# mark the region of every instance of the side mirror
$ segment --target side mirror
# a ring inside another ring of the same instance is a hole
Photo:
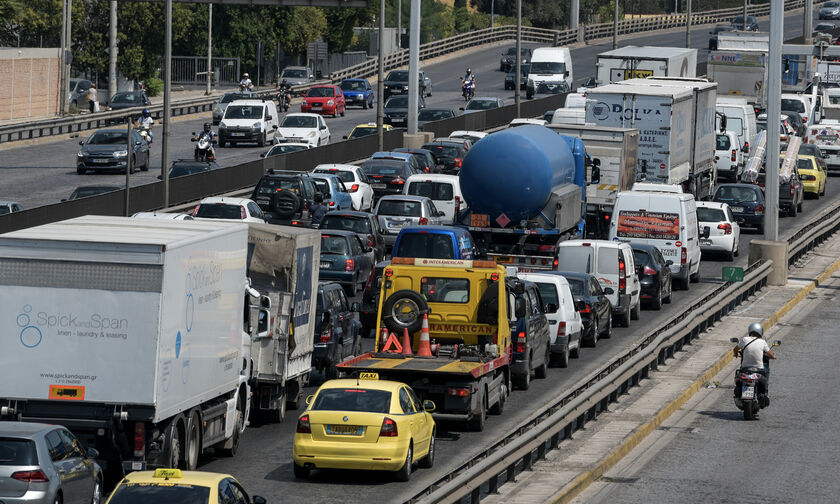
[[[162,180],[163,178],[163,176],[162,175],[158,175],[157,178],[157,179]]]
[[[351,311],[355,312],[359,312],[360,310],[360,303],[358,302],[353,302],[351,305]]]
[[[191,134],[192,136],[196,136],[196,133],[195,132],[191,132]]]
[[[733,337],[728,340],[733,343],[738,343],[740,341],[739,338]]]
[[[276,130],[279,129],[278,125],[274,125],[273,124],[272,129]]]
[[[585,309],[586,307],[586,303],[582,300],[577,298],[574,302],[574,306],[576,311],[581,311]]]
[[[670,265],[674,264],[673,260],[666,260],[665,265],[668,266],[672,266]]]
[[[261,338],[270,336],[270,326],[269,328],[270,315],[269,311],[265,309],[260,309],[258,314],[257,331],[257,337],[261,337]]]
[[[87,448],[86,453],[86,458],[91,459],[97,459],[101,456],[97,449],[93,448]]]
[[[84,145],[84,141],[79,141],[79,145],[83,146]]]
[[[545,312],[550,314],[555,313],[557,312],[558,308],[557,304],[551,303],[547,303],[544,308]]]
[[[261,153],[260,156],[261,158],[265,158],[267,154],[267,152],[263,152],[265,153]]]
[[[327,311],[324,311],[322,317],[321,326],[321,330],[323,331],[327,329],[331,321],[331,313]]]
[[[437,217],[442,217],[446,215],[445,212],[441,211],[437,211],[436,214]]]
[[[66,199],[62,199],[59,201],[64,202],[68,201],[69,200],[65,198]]]
[[[526,315],[524,299],[520,298],[516,298],[515,303],[515,314],[517,318],[522,318]]]
[[[598,184],[600,181],[600,159],[594,159],[592,163],[591,178],[591,182],[589,183]]]
[[[314,395],[308,395],[305,401],[307,405],[311,405],[314,399]]]
[[[429,400],[424,400],[423,403],[423,407],[424,411],[429,412],[433,412],[436,408],[435,404],[433,401]]]
[[[254,495],[252,498],[252,503],[255,504],[267,504],[267,500],[263,497],[258,495]]]
[[[708,226],[704,226],[703,229],[701,236],[701,237],[705,239],[709,237],[710,235],[710,227]]]
[[[610,287],[607,287],[603,289],[603,293],[606,295],[610,295],[614,294],[615,291]]]
[[[270,115],[267,115],[266,118],[267,121],[270,121],[274,118]]]
[[[466,109],[463,107],[459,107],[460,112],[461,111],[463,111]]]

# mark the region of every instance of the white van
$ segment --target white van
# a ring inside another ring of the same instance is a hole
[[[617,193],[610,226],[609,239],[614,240],[652,244],[658,248],[666,260],[672,260],[671,270],[674,278],[683,290],[688,289],[689,280],[699,282],[700,260],[700,234],[694,195],[682,192],[680,186],[650,183],[636,183],[631,190]]]
[[[840,121],[832,119],[825,119],[818,124],[809,126],[803,139],[803,143],[815,145],[822,151],[827,170],[833,172],[840,170]]]
[[[279,116],[275,103],[271,100],[264,100],[249,99],[247,100],[235,100],[229,103],[219,124],[218,139],[220,147],[225,147],[227,142],[233,145],[242,142],[255,142],[262,147],[278,138]]]
[[[455,175],[437,174],[416,174],[408,177],[403,190],[405,195],[424,196],[430,198],[438,210],[443,212],[442,223],[446,225],[454,223],[458,213],[464,212],[467,208],[460,186],[459,177]]]
[[[541,82],[552,82],[567,81],[570,90],[573,84],[572,61],[569,48],[559,47],[541,47],[533,50],[527,80],[531,85],[526,86],[530,89],[536,89]]]
[[[753,106],[749,104],[745,98],[722,96],[718,96],[716,100],[716,111],[725,115],[727,120],[726,131],[733,131],[738,135],[743,153],[748,153],[755,140],[757,134],[756,117]],[[720,118],[716,116],[716,129],[720,132]]]
[[[579,357],[583,327],[580,314],[575,307],[574,299],[567,279],[555,272],[534,272],[532,273],[517,273],[517,277],[536,284],[540,292],[544,305],[544,310],[549,323],[550,347],[554,358],[560,367],[567,367],[570,356],[575,358]]]
[[[781,110],[786,111],[796,111],[801,117],[803,123],[807,126],[813,123],[811,115],[812,113],[812,106],[810,98],[801,94],[787,93],[783,93],[781,96]]]
[[[596,276],[603,289],[610,288],[612,293],[606,294],[612,305],[612,313],[618,325],[628,327],[630,319],[637,320],[639,316],[640,304],[640,282],[636,271],[632,248],[628,243],[604,240],[567,240],[559,243],[557,271],[588,273]]]
[[[566,107],[556,109],[552,117],[551,124],[562,124],[585,125],[585,108],[564,108]]]

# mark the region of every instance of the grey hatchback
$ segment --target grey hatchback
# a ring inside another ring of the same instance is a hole
[[[85,450],[75,436],[62,426],[37,423],[15,422],[1,422],[0,427],[0,502],[7,504],[47,504],[91,502],[97,504],[101,501],[103,476],[101,468],[93,459],[100,456],[95,449]]]

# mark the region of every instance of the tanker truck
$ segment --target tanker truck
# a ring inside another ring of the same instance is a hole
[[[583,236],[587,174],[590,169],[590,182],[595,183],[599,177],[598,160],[591,160],[580,138],[558,134],[543,126],[528,125],[497,132],[477,143],[464,158],[459,176],[462,193],[469,210],[459,215],[459,224],[468,227],[474,239],[477,252],[502,264],[533,270],[546,270],[555,268],[557,243],[565,239]]]

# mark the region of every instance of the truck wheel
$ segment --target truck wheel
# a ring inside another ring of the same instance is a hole
[[[278,409],[271,409],[266,411],[265,416],[266,420],[270,423],[279,423],[284,421],[286,410],[286,392],[284,391],[278,399],[279,405]]]
[[[640,303],[642,302],[638,302],[631,310],[631,316],[632,320],[639,320],[640,314]]]
[[[422,459],[418,462],[418,466],[422,468],[432,468],[434,463],[435,438],[435,434],[434,429],[430,438],[428,450],[428,454]]]
[[[413,462],[413,453],[412,444],[410,443],[408,448],[407,453],[406,459],[403,467],[394,474],[394,478],[396,481],[405,482],[409,481],[411,475]]]
[[[548,363],[550,362],[551,355],[550,346],[546,344],[546,350],[543,362],[540,366],[535,369],[535,378],[541,379],[545,379],[547,376]]]
[[[186,470],[195,470],[197,466],[199,455],[201,451],[201,422],[199,410],[195,409],[191,413],[189,419],[187,433],[187,444],[185,448],[185,459],[184,464]]]
[[[181,460],[181,445],[180,432],[177,425],[177,421],[171,423],[169,427],[170,431],[169,452],[167,453],[166,462],[168,468],[178,468]]]
[[[486,391],[482,393],[481,405],[478,413],[473,415],[473,417],[468,421],[468,425],[471,430],[477,432],[482,432],[484,429],[486,421],[487,409],[487,396]]]
[[[241,438],[241,432],[244,426],[243,419],[244,412],[242,410],[242,401],[240,400],[237,405],[234,422],[234,431],[232,437],[225,441],[220,451],[221,455],[228,457],[232,457],[236,455]]]
[[[403,334],[404,329],[408,329],[409,333],[413,333],[419,330],[422,324],[422,315],[428,311],[428,306],[425,300],[420,293],[407,289],[402,289],[395,292],[384,302],[382,311],[384,322],[387,328],[399,336]]]
[[[305,467],[299,466],[293,462],[294,474],[295,478],[300,479],[309,479],[310,469]]]
[[[500,393],[499,397],[498,402],[491,407],[489,413],[495,415],[500,415],[504,412],[504,407],[509,391],[507,384],[503,383],[500,387]]]

